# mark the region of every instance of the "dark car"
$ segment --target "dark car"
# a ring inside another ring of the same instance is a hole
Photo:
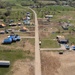
[[[75,46],[71,48],[73,49],[71,50],[75,50]]]
[[[63,51],[59,51],[59,54],[63,54]]]

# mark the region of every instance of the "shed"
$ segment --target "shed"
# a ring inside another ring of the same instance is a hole
[[[11,44],[12,43],[12,39],[9,37],[5,39],[4,40],[2,43],[3,44]]]
[[[0,67],[9,67],[10,65],[10,61],[0,61]]]
[[[16,26],[18,24],[14,23],[10,23],[9,26]]]
[[[61,25],[64,30],[68,30],[68,25],[69,27],[68,23],[65,22]]]
[[[24,32],[28,30],[26,27],[23,27],[19,30],[23,32]]]
[[[6,32],[4,31],[0,31],[0,34],[4,34]]]
[[[56,37],[58,42],[62,44],[67,44],[69,41],[63,36],[58,36]]]
[[[45,15],[45,18],[53,18],[53,15]]]
[[[2,23],[0,23],[0,28],[4,28],[6,25]]]
[[[59,39],[58,42],[62,44],[67,44],[68,42],[68,40],[66,39]]]
[[[10,23],[14,22],[14,20],[9,20]]]
[[[64,25],[62,25],[62,27],[64,30],[68,30],[68,26]]]
[[[21,26],[23,24],[19,22],[18,25],[19,26]]]

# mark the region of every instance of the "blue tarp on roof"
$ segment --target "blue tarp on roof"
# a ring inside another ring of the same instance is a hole
[[[9,37],[5,39],[4,38],[3,44],[11,44],[12,43],[12,39]]]
[[[11,44],[13,42],[20,41],[20,36],[16,35],[12,35],[8,36],[8,38],[4,39],[3,44]]]
[[[13,35],[8,36],[12,39],[12,42],[16,42],[17,39],[16,39],[14,35]]]

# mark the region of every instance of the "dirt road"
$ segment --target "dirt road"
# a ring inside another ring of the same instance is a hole
[[[75,51],[70,51],[68,52],[69,51],[66,52],[62,55],[57,54],[53,54],[59,57],[59,60],[61,64],[60,68],[58,69],[58,73],[54,75],[75,75]]]
[[[39,43],[39,39],[38,26],[37,14],[36,13],[33,9],[30,8],[33,12],[35,16],[35,75],[41,75],[41,61],[40,56]]]

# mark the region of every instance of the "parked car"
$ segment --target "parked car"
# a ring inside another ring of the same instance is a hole
[[[63,51],[59,51],[59,54],[63,54]]]
[[[39,41],[39,45],[41,45],[41,41]]]
[[[69,45],[65,45],[65,47],[68,51],[70,49]]]
[[[72,50],[75,50],[75,46],[74,47],[73,45]]]
[[[10,32],[7,30],[5,30],[5,33],[8,34]]]

